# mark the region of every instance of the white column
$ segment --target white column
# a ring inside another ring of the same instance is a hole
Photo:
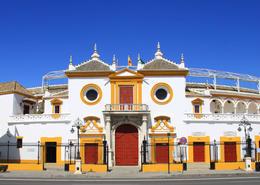
[[[106,138],[109,152],[108,155],[108,162],[109,170],[112,166],[112,149],[111,134],[111,117],[109,116],[105,116],[105,126]]]

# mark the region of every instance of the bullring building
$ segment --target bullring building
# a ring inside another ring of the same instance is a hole
[[[142,61],[139,55],[136,67],[129,57],[127,66],[120,66],[114,56],[111,63],[103,61],[95,47],[93,53],[89,59],[76,65],[71,57],[68,69],[49,73],[43,77],[42,87],[25,88],[16,81],[0,83],[1,124],[0,135],[0,165],[8,165],[9,170],[41,170],[65,165],[69,171],[79,170],[75,161],[79,160],[81,171],[103,171],[112,170],[116,166],[135,166],[143,171],[176,171],[200,168],[211,168],[215,170],[230,169],[245,169],[245,157],[250,157],[252,167],[258,159],[260,138],[260,78],[248,75],[204,69],[188,68],[185,64],[183,54],[178,62],[164,58],[158,42],[157,50],[150,61]],[[52,85],[47,83],[50,79],[61,78],[66,78],[68,83]],[[234,80],[235,84],[222,85],[218,84],[218,79]],[[249,89],[241,86],[244,81],[256,84],[257,88],[251,85]],[[190,79],[206,78],[210,80],[205,83]]]

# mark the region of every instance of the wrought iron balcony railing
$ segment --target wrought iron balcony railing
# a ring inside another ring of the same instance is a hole
[[[142,112],[149,111],[148,105],[144,104],[106,104],[105,107],[105,111],[109,111],[122,112]]]

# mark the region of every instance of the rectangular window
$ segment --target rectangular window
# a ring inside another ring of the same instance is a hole
[[[17,138],[17,148],[22,148],[23,142],[22,138]]]
[[[194,112],[197,114],[201,113],[200,110],[200,105],[194,105]]]
[[[28,105],[24,105],[23,110],[23,114],[29,114],[30,110],[30,106]]]
[[[54,112],[55,114],[59,114],[60,112],[60,105],[55,105],[54,108],[55,109]]]

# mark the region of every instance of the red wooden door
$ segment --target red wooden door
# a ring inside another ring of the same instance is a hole
[[[194,142],[193,145],[193,158],[194,162],[205,162],[205,143],[203,142]]]
[[[85,164],[97,164],[98,162],[98,144],[96,143],[86,143],[85,146]]]
[[[236,162],[237,160],[236,144],[236,142],[224,142],[224,152],[225,162]]]
[[[119,86],[120,95],[119,98],[120,98],[119,101],[120,104],[131,104],[129,105],[122,105],[120,106],[120,110],[130,110],[132,109],[133,99],[133,86]]]
[[[155,157],[156,163],[168,163],[169,157],[168,143],[157,143],[155,147]]]
[[[115,138],[115,149],[116,161],[116,165],[138,165],[138,132],[137,128],[133,126],[128,124],[125,124],[120,126],[116,129]]]

